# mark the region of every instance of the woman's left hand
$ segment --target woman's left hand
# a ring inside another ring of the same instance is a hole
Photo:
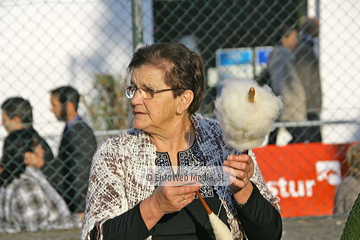
[[[249,155],[245,154],[240,154],[242,155],[229,155],[224,163],[225,166],[230,168],[234,171],[228,171],[224,167],[224,171],[231,175],[235,170],[236,177],[230,176],[230,180],[234,180],[233,181],[229,186],[229,187],[232,191],[234,195],[235,194],[241,190],[249,185],[250,179],[253,175],[254,171],[254,163],[252,159]]]

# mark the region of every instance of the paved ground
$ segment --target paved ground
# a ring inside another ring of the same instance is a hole
[[[346,221],[346,217],[342,216],[343,217],[331,217],[292,219],[283,219],[283,225],[284,231],[282,240],[339,240]],[[79,240],[79,229],[71,229],[73,230],[51,231],[47,232],[43,232],[29,233],[29,232],[18,234],[0,234],[0,240]]]
[[[341,234],[343,230],[347,218],[344,216],[339,217],[328,217],[301,219],[283,219],[283,228],[284,228],[282,240],[340,240]]]

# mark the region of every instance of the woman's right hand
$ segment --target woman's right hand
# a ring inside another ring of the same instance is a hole
[[[194,200],[197,191],[201,188],[201,184],[194,182],[181,182],[182,185],[172,181],[169,181],[158,187],[154,192],[152,196],[154,204],[159,212],[166,214],[174,212],[179,211]]]
[[[151,196],[142,201],[140,205],[140,211],[144,221],[146,225],[149,230],[154,227],[159,220],[166,214],[167,214],[179,211],[193,201],[195,197],[196,192],[201,188],[201,184],[194,181],[190,182],[178,182],[168,181],[163,184],[156,189]]]

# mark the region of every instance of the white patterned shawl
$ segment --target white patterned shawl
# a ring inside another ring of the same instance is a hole
[[[89,233],[95,225],[99,232],[102,232],[102,225],[105,221],[121,214],[132,208],[137,204],[151,195],[154,190],[154,186],[146,186],[139,183],[136,179],[135,172],[145,166],[155,166],[156,150],[155,145],[151,142],[148,134],[142,131],[136,129],[132,129],[127,132],[106,141],[94,156],[91,169],[88,194],[83,227],[81,233],[81,240],[90,239]],[[222,138],[222,130],[216,121],[205,118],[198,114],[191,116],[191,120],[195,127],[195,138],[203,154],[204,161],[206,166],[222,166],[223,162],[233,149],[225,144]],[[231,191],[228,187],[222,186],[214,186],[217,192],[226,209],[228,220],[234,239],[242,239],[243,233],[240,231],[237,216],[237,212],[231,198]],[[280,211],[278,204],[279,199],[271,195],[262,177],[253,153],[249,151],[254,161],[255,167],[251,181],[256,184],[263,196],[272,203],[275,208]],[[102,234],[100,234],[100,239],[102,239]]]

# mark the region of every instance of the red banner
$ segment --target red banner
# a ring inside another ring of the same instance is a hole
[[[307,144],[291,144],[284,146],[269,145],[264,147],[253,149],[257,160],[267,185],[272,193],[280,198],[280,206],[282,210],[282,217],[294,217],[313,216],[332,215],[333,213],[335,190],[336,186],[341,182],[342,175],[347,169],[347,165],[345,159],[346,150],[349,144],[341,144],[333,145],[318,143],[309,143]]]

